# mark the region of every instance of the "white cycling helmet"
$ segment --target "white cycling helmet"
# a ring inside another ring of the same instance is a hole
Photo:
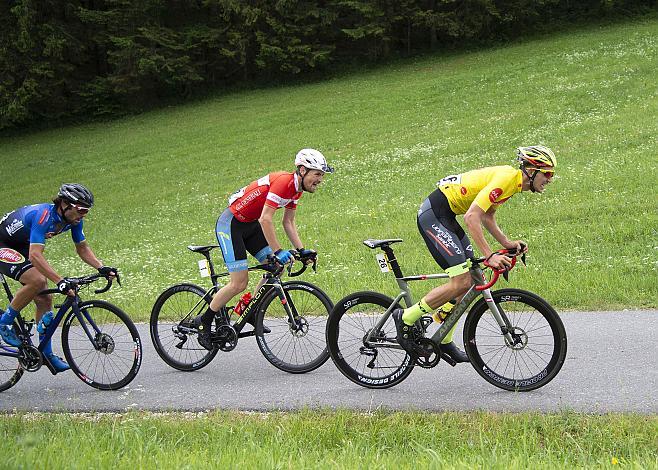
[[[333,167],[328,166],[325,158],[323,154],[317,150],[308,148],[307,149],[303,149],[298,152],[295,158],[295,167],[303,166],[309,169],[318,170],[327,173],[333,173],[334,171]]]

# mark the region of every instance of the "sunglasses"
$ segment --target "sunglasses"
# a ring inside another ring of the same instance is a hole
[[[79,214],[84,215],[88,213],[90,209],[89,207],[82,206],[70,203],[72,204],[70,204]]]
[[[553,177],[555,173],[553,169],[547,169],[535,168],[535,170],[540,172],[544,174],[547,178],[551,178]]]

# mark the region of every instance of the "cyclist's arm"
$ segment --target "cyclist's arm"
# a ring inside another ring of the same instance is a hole
[[[276,208],[271,207],[266,204],[263,208],[260,218],[258,220],[261,226],[263,233],[268,244],[273,251],[276,251],[282,248],[276,236],[276,232],[274,227],[273,218]]]
[[[493,237],[503,246],[507,248],[511,242],[498,226],[496,220],[495,215],[496,209],[493,205],[482,217],[482,224]]]
[[[485,219],[487,215],[485,211],[474,202],[473,202],[466,213],[464,215],[464,221],[470,236],[475,244],[481,252],[483,256],[487,257],[491,255],[493,251],[489,245],[483,233],[482,227],[485,223]]]
[[[497,269],[501,269],[507,266],[511,266],[511,261],[504,255],[492,254],[493,252],[485,238],[482,228],[483,225],[491,232],[490,228],[485,224],[492,224],[491,219],[493,219],[493,225],[497,228],[494,215],[495,209],[491,210],[491,215],[487,216],[488,211],[486,212],[474,202],[473,202],[464,216],[464,220],[468,231],[473,241],[479,249],[483,256],[489,257],[489,264]],[[503,232],[498,229],[501,235]]]
[[[300,250],[303,246],[303,245],[299,237],[295,221],[295,209],[286,208],[284,214],[282,222],[284,229],[285,233],[295,249]]]
[[[95,255],[92,250],[89,246],[85,240],[75,244],[77,254],[82,260],[90,266],[96,269],[100,268],[103,264]]]
[[[36,269],[47,278],[56,284],[63,279],[50,265],[47,261],[44,255],[45,245],[41,244],[36,244],[32,243],[29,248],[29,260]]]

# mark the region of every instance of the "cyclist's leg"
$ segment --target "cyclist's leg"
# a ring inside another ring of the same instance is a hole
[[[5,342],[13,346],[20,346],[20,342],[12,326],[14,320],[22,309],[30,303],[38,292],[45,287],[45,277],[38,272],[32,265],[28,259],[29,247],[21,247],[16,249],[0,242],[1,255],[0,258],[0,272],[5,275],[22,283],[24,285],[17,290],[12,300],[6,309],[0,316],[0,335]]]
[[[456,221],[454,214],[449,208],[433,208],[429,198],[422,203],[417,220],[418,228],[428,249],[435,260],[450,277],[449,282],[433,289],[421,299],[419,303],[406,310],[403,318],[405,323],[412,324],[424,314],[429,314],[446,303],[463,295],[471,285],[467,259],[472,257],[472,248],[463,230]]]
[[[245,238],[245,245],[248,252],[257,259],[259,263],[264,263],[267,259],[268,256],[273,254],[273,251],[268,244],[261,227],[257,222],[253,229]],[[265,283],[265,279],[263,276],[254,290],[257,291]]]
[[[415,340],[412,325],[423,315],[431,314],[434,310],[455,299],[460,299],[470,286],[471,282],[467,259],[472,257],[472,248],[463,230],[457,222],[445,199],[443,207],[433,208],[429,198],[422,203],[417,220],[419,230],[430,252],[435,260],[450,276],[449,282],[433,289],[416,304],[400,312],[396,310],[393,315],[396,324],[398,335],[398,342],[406,349],[415,349],[413,342]],[[446,342],[446,350],[455,361],[464,363],[468,360],[467,356],[452,343],[452,331],[448,336],[450,340]]]
[[[51,363],[57,372],[62,372],[71,369],[64,359],[53,353],[52,348],[52,336],[45,344],[45,332],[52,321],[54,317],[52,309],[52,295],[37,295],[34,299],[36,307],[37,331],[39,335],[39,344],[42,345],[42,353],[47,360]],[[44,290],[47,286],[44,281]]]

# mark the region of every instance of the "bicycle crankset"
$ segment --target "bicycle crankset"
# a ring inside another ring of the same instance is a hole
[[[419,355],[416,357],[415,364],[423,368],[433,368],[439,363],[441,356],[440,348],[435,342],[428,338],[421,338],[415,342],[425,351],[426,351],[426,355]]]
[[[234,328],[229,325],[225,324],[219,326],[216,331],[214,336],[213,343],[215,343],[219,349],[225,352],[232,351],[237,346],[238,340],[238,335]]]
[[[18,360],[22,368],[29,372],[34,372],[40,369],[43,364],[43,359],[41,354],[37,347],[31,345],[27,345],[23,344],[19,349],[19,353]]]

